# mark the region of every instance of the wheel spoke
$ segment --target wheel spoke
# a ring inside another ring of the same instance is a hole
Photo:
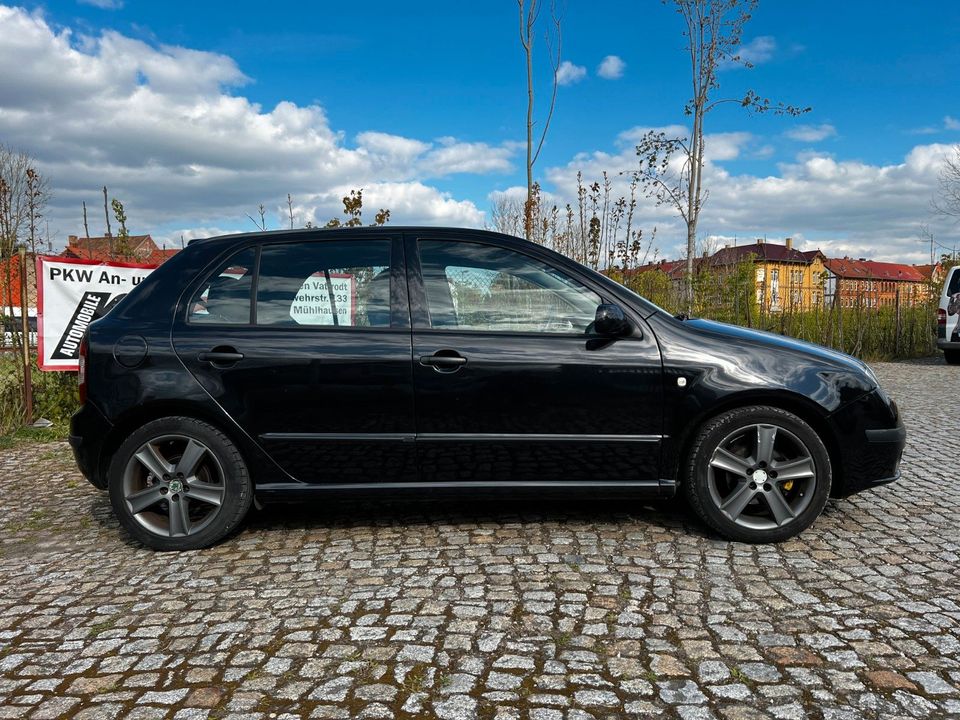
[[[763,495],[775,519],[778,526],[783,524],[795,518],[795,514],[778,487],[774,486],[771,490]]]
[[[749,461],[734,454],[722,447],[718,447],[711,458],[710,464],[714,467],[735,474],[744,476],[749,466]]]
[[[724,501],[720,509],[732,520],[736,521],[751,500],[755,494],[755,490],[750,488],[749,483],[742,481]]]
[[[130,508],[131,512],[135,515],[143,511],[161,500],[165,497],[161,492],[160,486],[151,486],[144,489],[126,496],[126,501]]]
[[[786,481],[810,478],[815,476],[815,470],[813,461],[811,457],[805,457],[799,459],[773,464],[772,469],[776,471],[778,481]]]
[[[223,485],[218,485],[197,481],[191,481],[188,488],[184,494],[188,498],[196,500],[212,505],[218,506],[222,504],[224,489]]]
[[[775,442],[777,433],[777,427],[769,425],[759,425],[757,428],[757,449],[756,458],[758,462],[764,462],[768,465],[772,462]]]
[[[189,478],[195,475],[197,468],[207,451],[207,449],[203,444],[191,439],[187,444],[180,459],[177,463],[175,470],[176,473],[182,473],[184,478]]]
[[[188,535],[190,530],[189,510],[188,505],[189,501],[185,498],[181,496],[178,501],[170,500],[169,505],[169,534],[171,537],[179,535]]]
[[[135,454],[135,458],[150,472],[156,477],[160,478],[167,474],[173,472],[173,467],[160,453],[152,443],[147,443]]]

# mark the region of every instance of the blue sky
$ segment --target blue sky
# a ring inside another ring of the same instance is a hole
[[[59,191],[51,213],[60,241],[77,230],[75,206],[106,181],[118,197],[128,197],[128,215],[158,237],[252,228],[241,209],[264,202],[276,223],[287,191],[303,199],[303,217],[335,213],[338,189],[363,185],[379,200],[395,200],[394,221],[483,224],[489,216],[491,193],[515,190],[523,184],[524,74],[517,38],[517,4],[511,0],[464,3],[193,3],[34,2],[0,16],[0,60],[13,29],[29,22],[37,32],[15,34],[31,38],[37,81],[28,88],[0,80],[0,139],[36,154]],[[814,108],[799,119],[751,115],[732,105],[709,116],[707,131],[718,136],[701,232],[718,238],[792,235],[804,243],[843,252],[921,261],[926,255],[916,239],[918,226],[928,223],[945,244],[954,243],[955,226],[931,215],[928,200],[936,186],[937,161],[960,139],[960,105],[956,88],[960,70],[960,6],[936,2],[785,2],[765,0],[747,27],[744,42],[757,67],[722,72],[720,93],[739,97],[748,87],[773,98]],[[689,80],[678,15],[655,0],[615,3],[568,0],[563,13],[563,59],[584,70],[582,79],[560,88],[556,114],[536,173],[557,202],[569,201],[571,173],[628,170],[632,160],[630,129],[682,125]],[[136,84],[129,85],[126,108],[154,113],[141,132],[144,148],[117,138],[138,136],[135,120],[112,136],[89,129],[73,133],[89,159],[79,162],[65,141],[45,143],[24,129],[50,122],[49,138],[63,137],[56,124],[58,62],[98,61],[89,100],[120,87],[109,68],[141,63],[145,47],[158,54],[155,63],[137,68],[138,84],[156,91],[141,105]],[[283,163],[264,171],[270,133],[243,143],[238,163],[188,162],[191,136],[179,127],[158,130],[157,118],[179,116],[203,124],[223,98],[244,98],[252,105],[233,121],[250,127],[281,105],[319,112],[294,124],[311,136],[328,133],[328,140],[302,143],[283,119],[285,152],[294,153],[299,142],[313,157],[284,188]],[[646,219],[658,227],[662,254],[673,255],[682,233],[667,211],[650,207]],[[191,165],[191,198],[204,197],[203,208],[185,202],[173,185]],[[611,54],[626,64],[621,77],[604,80],[596,69]],[[184,91],[182,76],[212,67],[210,80]],[[540,99],[545,102],[549,69],[539,37]],[[46,80],[52,112],[38,112]],[[245,179],[231,186],[229,173]]]

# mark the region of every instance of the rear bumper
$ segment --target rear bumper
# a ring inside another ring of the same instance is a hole
[[[106,489],[106,468],[100,467],[102,445],[113,425],[88,401],[71,418],[71,428],[69,440],[77,464],[84,477],[95,486],[101,489]]]
[[[842,463],[841,472],[831,494],[835,497],[846,497],[865,490],[894,482],[900,478],[900,464],[906,441],[907,432],[896,405],[882,392],[874,391],[835,414],[833,418],[839,435]]]

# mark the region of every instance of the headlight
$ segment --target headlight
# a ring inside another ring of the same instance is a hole
[[[872,383],[878,388],[880,387],[880,383],[877,377],[874,372],[867,363],[861,361],[861,365],[864,372]]]

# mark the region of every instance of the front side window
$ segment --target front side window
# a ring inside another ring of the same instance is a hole
[[[273,244],[262,246],[256,303],[256,321],[258,325],[318,326],[347,328],[390,327],[391,240],[347,240]]]
[[[424,284],[432,328],[484,331],[583,334],[592,323],[601,299],[596,293],[547,264],[511,250],[477,243],[441,241],[420,241],[419,245]]]
[[[190,300],[188,308],[188,319],[189,323],[210,324],[248,324],[250,320],[252,281],[256,256],[256,249],[251,247],[236,253],[216,268],[199,287]]]

